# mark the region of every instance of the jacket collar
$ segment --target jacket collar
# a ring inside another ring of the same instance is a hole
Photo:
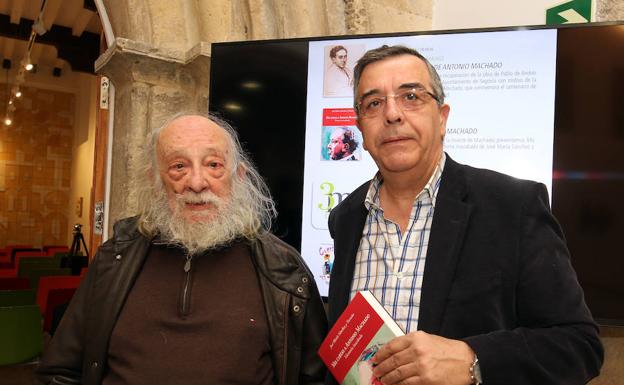
[[[440,329],[445,306],[454,277],[461,247],[472,206],[465,201],[467,189],[464,171],[460,165],[447,156],[447,161],[443,172],[438,199],[438,203],[435,208],[425,266],[421,296],[418,329],[437,334]]]

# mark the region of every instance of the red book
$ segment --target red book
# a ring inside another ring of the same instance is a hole
[[[372,364],[371,359],[383,344],[397,336],[404,335],[404,332],[369,291],[362,291],[357,293],[330,331],[321,345],[318,354],[338,382],[344,385],[367,385],[380,384],[372,375]]]

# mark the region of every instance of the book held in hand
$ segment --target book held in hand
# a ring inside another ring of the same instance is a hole
[[[399,326],[372,294],[368,291],[361,291],[356,294],[327,335],[318,352],[319,356],[339,383],[343,385],[373,385],[379,383],[372,374],[372,363],[371,359],[381,346],[393,338],[405,334]]]

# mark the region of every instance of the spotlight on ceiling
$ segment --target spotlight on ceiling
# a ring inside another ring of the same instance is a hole
[[[7,116],[4,120],[4,124],[8,126],[10,126],[12,124],[12,120],[8,117]]]

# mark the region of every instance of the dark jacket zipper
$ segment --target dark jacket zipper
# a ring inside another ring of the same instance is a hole
[[[192,270],[192,257],[193,256],[189,255],[186,257],[186,261],[184,265],[184,271],[185,275],[184,280],[184,284],[181,293],[179,312],[181,317],[186,317],[190,312],[190,298],[191,292]]]

